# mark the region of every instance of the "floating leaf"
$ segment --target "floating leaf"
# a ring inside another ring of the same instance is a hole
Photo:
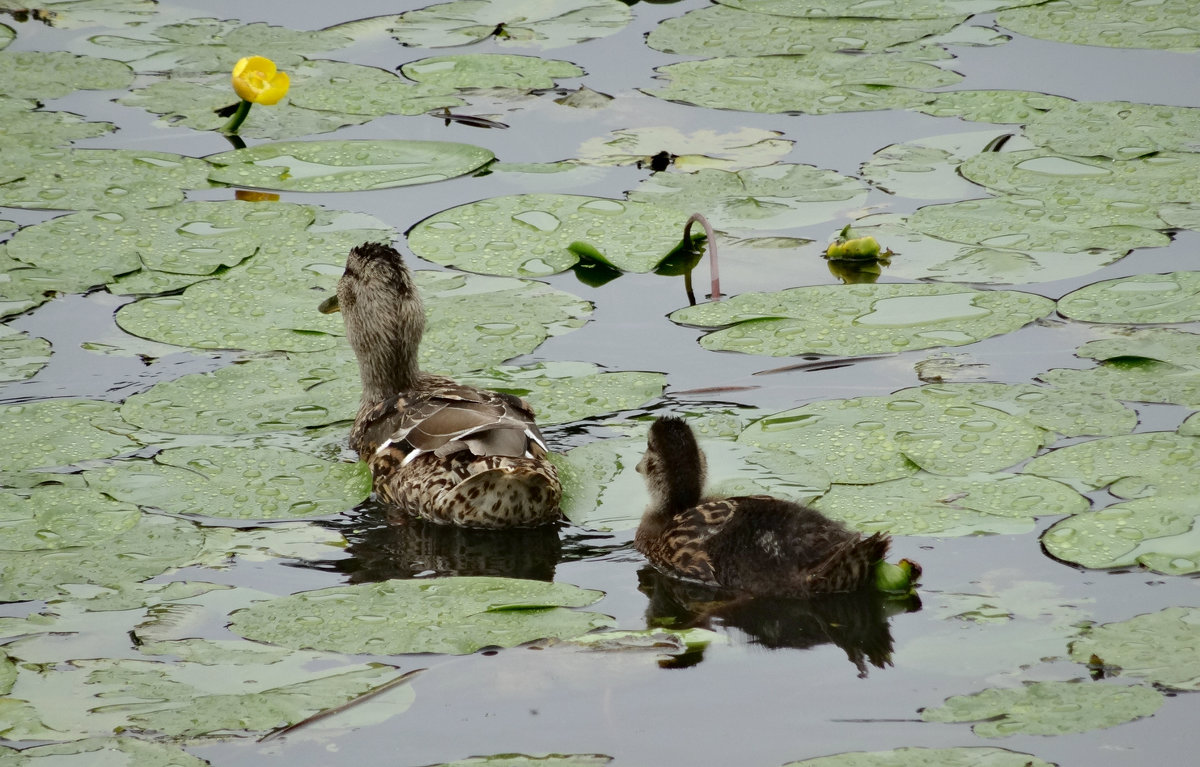
[[[836,483],[867,484],[914,475],[920,467],[931,473],[959,476],[1002,470],[1034,455],[1044,442],[1044,432],[1029,422],[994,409],[974,404],[970,399],[919,397],[910,392],[886,396],[822,401],[767,416],[752,423],[739,437],[737,441],[792,453],[822,464]]]
[[[126,765],[130,767],[205,767],[211,763],[192,755],[177,746],[129,737],[97,737],[62,743],[43,745],[18,750],[0,745],[0,763],[33,767],[43,763],[60,767],[94,767],[102,760],[107,763]],[[115,761],[115,754],[121,754],[120,762]],[[72,0],[64,0],[63,5],[68,4]]]
[[[61,146],[77,140],[100,136],[114,131],[116,126],[108,122],[90,122],[77,115],[62,111],[15,111],[4,114],[5,131],[0,137],[0,155],[4,156],[6,166],[19,156],[7,153],[15,148],[30,153]],[[18,170],[10,166],[2,172],[6,178]]]
[[[514,3],[509,0],[456,0],[403,13],[390,31],[402,44],[420,47],[449,47],[467,45],[493,37],[499,45],[546,48],[562,47],[610,35],[625,27],[631,19],[630,8],[617,0],[546,0],[536,3]]]
[[[1063,389],[1085,392],[1094,392],[1120,400],[1179,404],[1200,407],[1200,335],[1164,328],[1151,328],[1129,331],[1122,336],[1088,342],[1075,351],[1077,356],[1101,360],[1099,367],[1083,370],[1063,368],[1050,370],[1039,375],[1039,379]]]
[[[900,144],[893,144],[879,150],[862,167],[863,176],[873,184],[892,194],[914,199],[960,199],[978,194],[977,187],[964,180],[956,171],[962,161],[980,152],[1008,132],[991,130],[960,133],[924,138]]]
[[[955,116],[975,122],[1024,124],[1044,113],[1061,105],[1072,103],[1070,99],[1038,92],[1017,90],[957,90],[934,93],[931,102],[916,105],[911,109],[939,117]]]
[[[918,747],[905,747],[889,751],[867,752],[849,752],[788,763],[782,767],[1057,767],[1055,765],[1024,753],[989,747],[926,748]]]
[[[0,185],[0,204],[20,208],[70,210],[92,209],[107,210],[136,210],[165,207],[183,201],[185,189],[207,187],[208,164],[201,160],[163,152],[109,149],[41,149],[31,153],[23,147],[5,151],[0,161],[20,170],[21,178]]]
[[[941,707],[922,709],[922,719],[932,722],[974,722],[973,731],[981,737],[1005,737],[1017,734],[1054,735],[1085,732],[1110,727],[1151,715],[1160,708],[1164,701],[1162,694],[1152,688],[1138,685],[1122,686],[1084,682],[1048,682],[1029,682],[1019,688],[992,688],[970,695],[950,697]]]
[[[869,18],[896,19],[924,19],[951,16],[964,16],[983,13],[999,9],[1038,4],[1040,0],[880,0],[865,7],[859,0],[827,0],[817,7],[803,0],[720,0],[723,5],[752,12],[785,16],[814,17],[834,17],[861,16]]]
[[[0,0],[0,8],[7,12],[16,11],[40,11],[42,22],[57,28],[68,29],[93,26],[104,26],[113,27],[142,24],[156,13],[157,7],[154,0],[58,0],[40,0],[34,5],[17,0]]]
[[[1200,493],[1200,439],[1168,432],[1148,432],[1094,440],[1059,448],[1037,458],[1024,467],[1024,472],[1053,479],[1088,490],[1104,488],[1119,498],[1139,498],[1153,495],[1176,496]]]
[[[1176,495],[1151,497],[1111,505],[1103,509],[1075,515],[1053,525],[1042,535],[1042,542],[1047,552],[1056,558],[1090,568],[1144,567],[1155,572],[1173,575],[1185,575],[1200,572],[1200,535],[1195,532],[1200,526],[1200,505],[1194,497]]]
[[[449,577],[432,580],[394,580],[310,591],[255,604],[231,614],[230,630],[247,638],[298,649],[309,648],[348,653],[396,654],[431,652],[466,654],[488,646],[510,647],[540,638],[577,636],[597,627],[614,625],[608,616],[564,609],[589,605],[602,597],[601,592],[580,589],[569,584],[488,577]]]
[[[530,756],[522,754],[501,754],[499,755],[470,757],[462,760],[430,766],[431,767],[602,767],[612,762],[612,757],[599,754],[550,754],[543,756]]]
[[[899,44],[947,32],[964,19],[965,15],[944,14],[920,19],[873,18],[834,14],[825,15],[815,8],[813,14],[781,15],[775,12],[751,13],[724,5],[715,5],[690,11],[679,17],[665,20],[648,35],[646,43],[652,49],[669,53],[710,57],[783,54],[802,54],[851,50],[878,52]]]
[[[0,85],[0,95],[43,100],[59,98],[80,90],[113,90],[127,87],[133,80],[133,72],[128,66],[118,61],[88,56],[80,56],[62,51],[27,51],[17,52],[1,51],[0,56],[0,67],[6,74]]]
[[[43,338],[33,337],[24,332],[14,331],[4,325],[0,325],[0,382],[22,380],[34,376],[50,359],[51,344]]]
[[[150,460],[123,461],[84,473],[90,487],[119,500],[172,513],[238,519],[285,519],[339,513],[364,500],[371,491],[371,475],[365,464],[327,462],[297,451],[261,446],[250,447],[202,446],[166,449]]]
[[[984,338],[1010,332],[1048,313],[1053,303],[1047,298],[1014,291],[978,291],[958,285],[914,284],[865,284],[842,286],[814,286],[788,289],[773,293],[745,293],[725,301],[707,303],[674,311],[669,318],[678,323],[709,328],[733,325],[702,337],[703,348],[778,356],[806,354],[868,355],[973,343]]]
[[[1030,8],[1021,7],[999,13],[997,22],[1010,30],[1032,37],[1085,45],[1189,51],[1200,49],[1200,33],[1194,25],[1194,7],[1189,0],[1162,0],[1151,5],[1131,4],[1122,0],[1056,0]]]
[[[835,53],[815,54],[804,56],[729,57],[676,63],[657,68],[661,78],[668,80],[666,88],[646,93],[656,97],[705,107],[766,113],[797,112],[819,114],[903,108],[930,101],[933,96],[919,89],[950,85],[962,78],[958,74],[921,62],[916,62],[889,54],[852,55]]]
[[[675,157],[673,163],[680,170],[692,171],[706,167],[730,171],[776,163],[790,152],[795,142],[781,138],[778,131],[744,128],[725,133],[708,130],[700,130],[686,134],[671,126],[618,129],[609,134],[588,139],[580,147],[577,158],[579,162],[597,165],[627,165],[651,162],[652,158],[663,152]]]
[[[581,77],[585,72],[576,65],[566,61],[508,54],[463,54],[455,56],[432,57],[407,63],[401,67],[401,72],[411,80],[448,89],[479,88],[504,88],[525,91],[553,88],[557,79]]]
[[[1141,678],[1170,689],[1191,691],[1200,690],[1200,656],[1195,649],[1197,628],[1200,624],[1200,607],[1169,607],[1158,612],[1139,615],[1129,620],[1095,626],[1084,637],[1070,644],[1070,655],[1075,662],[1088,663],[1096,656],[1105,664],[1119,667],[1123,675]]]
[[[54,399],[41,401],[0,405],[0,451],[6,456],[3,470],[18,471],[36,468],[69,465],[86,459],[107,458],[135,448],[135,444],[122,435],[108,431],[121,420],[116,416],[117,406],[107,402],[83,399]]]
[[[929,535],[941,537],[987,534],[1022,534],[1033,530],[1035,516],[1069,514],[1087,510],[1088,500],[1061,483],[1034,477],[1010,474],[971,475],[964,477],[945,477],[924,474],[867,485],[835,485],[813,505],[829,516],[865,533],[886,532],[896,535]]]
[[[218,167],[209,175],[213,181],[235,185],[279,190],[314,192],[357,191],[434,182],[463,175],[492,160],[494,156],[490,151],[472,145],[448,142],[391,140],[315,141],[273,143],[211,155],[205,159]]]
[[[1060,153],[1082,157],[1100,155],[1118,159],[1136,158],[1160,152],[1192,152],[1200,149],[1200,109],[1187,107],[1115,102],[1066,102],[1029,121],[1024,134],[1033,142]],[[1196,198],[1190,197],[1182,200],[1189,201]]]
[[[667,378],[662,373],[623,371],[605,372],[591,363],[558,361],[523,367],[499,367],[477,374],[457,377],[461,383],[509,393],[527,399],[537,414],[537,422],[543,426],[576,421],[637,407],[661,396]]]
[[[344,62],[328,61],[308,61],[288,71],[293,74],[293,84],[288,94],[289,102],[295,106],[307,109],[375,117],[392,114],[417,115],[439,108],[461,106],[464,102],[454,92],[453,86],[435,82],[414,84],[386,70]]]
[[[1106,322],[1130,324],[1179,323],[1200,320],[1200,272],[1181,271],[1164,274],[1144,274],[1093,283],[1070,293],[1058,301],[1058,313],[1072,319],[1089,322]]]
[[[666,204],[678,210],[702,210],[716,229],[770,229],[794,227],[829,220],[848,209],[861,206],[866,201],[867,191],[860,181],[811,166],[777,163],[769,166],[734,172],[715,169],[702,169],[695,173],[684,174],[661,172],[655,173],[627,195],[631,201],[652,204]]]
[[[424,219],[408,232],[408,244],[416,255],[437,263],[483,273],[520,276],[545,276],[569,269],[579,258],[568,248],[577,241],[589,244],[620,269],[639,272],[651,271],[680,241],[687,214],[658,205],[572,195],[530,194],[491,198],[455,207]]]

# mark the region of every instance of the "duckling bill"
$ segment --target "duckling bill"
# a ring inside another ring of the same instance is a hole
[[[459,384],[449,378],[425,373],[419,369],[418,353],[425,326],[425,311],[411,273],[400,254],[389,246],[371,242],[352,248],[335,294],[318,307],[323,313],[342,312],[346,336],[356,356],[363,385],[361,402],[350,436],[350,446],[371,468],[377,498],[402,510],[435,523],[484,528],[532,527],[560,520],[561,485],[530,406],[519,397]]]
[[[652,499],[636,531],[635,546],[657,568],[682,579],[761,596],[806,597],[817,594],[855,591],[874,585],[876,566],[883,561],[890,545],[890,536],[878,533],[865,537],[809,507],[764,495],[711,499],[702,497],[707,462],[690,427],[678,417],[661,417],[650,427],[647,450],[636,468],[644,477]]]

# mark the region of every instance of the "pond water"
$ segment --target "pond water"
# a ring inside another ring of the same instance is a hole
[[[596,652],[546,644],[461,655],[331,656],[306,664],[315,671],[367,660],[426,670],[402,688],[329,719],[330,729],[307,728],[264,742],[238,737],[193,740],[185,749],[215,765],[433,764],[492,754],[604,754],[616,765],[774,765],[846,752],[905,748],[996,747],[1063,765],[1185,762],[1200,746],[1195,730],[1200,698],[1164,685],[1166,700],[1152,716],[1083,733],[982,738],[968,723],[923,722],[920,711],[953,696],[1044,681],[1090,680],[1089,669],[1067,652],[1082,627],[1200,603],[1195,577],[1164,575],[1137,567],[1088,571],[1047,556],[1040,535],[1062,516],[1047,516],[1030,532],[954,537],[896,535],[891,556],[913,558],[925,568],[917,604],[845,600],[807,604],[732,605],[702,623],[719,636],[701,655],[668,663],[651,651]],[[576,157],[583,142],[617,130],[655,126],[726,133],[746,128],[775,131],[795,143],[784,159],[860,179],[863,164],[884,146],[954,133],[1021,128],[896,109],[817,115],[707,108],[643,95],[664,85],[654,68],[694,58],[651,50],[644,38],[663,21],[709,5],[701,0],[631,4],[632,20],[613,35],[546,51],[494,43],[436,49],[402,46],[384,34],[323,55],[389,70],[432,55],[512,52],[570,61],[587,72],[555,92],[524,98],[478,94],[453,111],[500,120],[510,127],[488,130],[423,115],[388,115],[312,138],[449,140],[486,147],[503,163],[547,163]],[[936,348],[852,357],[807,354],[773,357],[704,349],[698,341],[705,331],[671,322],[666,316],[688,304],[682,278],[632,273],[592,288],[567,271],[538,279],[595,305],[587,325],[549,339],[508,364],[582,360],[612,370],[665,373],[665,394],[637,407],[544,428],[558,451],[629,433],[624,427],[665,412],[738,412],[744,420],[817,402],[890,393],[921,384],[915,364],[948,351]],[[650,571],[631,546],[632,531],[566,526],[557,540],[543,531],[498,539],[384,523],[381,511],[368,505],[319,518],[307,524],[346,536],[346,548],[296,545],[300,555],[238,557],[220,568],[195,566],[165,573],[152,582],[205,581],[277,596],[350,583],[451,574],[499,574],[566,583],[605,593],[590,609],[612,617],[620,629],[639,629],[666,617],[696,620],[683,604],[697,600]],[[120,403],[160,382],[226,366],[243,353],[154,346],[148,363],[130,353],[100,353],[96,345],[142,350],[113,320],[117,309],[132,300],[99,290],[57,298],[5,321],[7,327],[49,340],[54,353],[36,376],[0,386],[0,405],[76,396]],[[953,88],[1027,90],[1082,100],[1189,106],[1200,103],[1200,61],[1195,53],[1069,45],[1006,32],[1013,39],[989,46],[948,45],[955,58],[938,64],[964,76]],[[338,193],[282,192],[282,200],[368,214],[403,233],[434,213],[503,194],[566,193],[620,199],[651,175],[650,169],[624,165],[543,174],[498,171],[421,185]],[[865,213],[909,214],[930,202],[870,188],[866,199],[814,224],[739,235],[808,238],[808,246],[757,250],[722,243],[722,291],[731,294],[840,283],[820,256],[829,237]],[[1051,368],[1090,368],[1075,349],[1104,333],[1053,313],[1044,319],[949,351],[979,368],[970,380],[1026,385]],[[96,90],[48,100],[47,107],[117,124],[117,132],[74,142],[75,147],[154,150],[201,158],[231,148],[218,132],[163,126],[147,111],[113,102],[124,91]],[[310,29],[424,7],[424,3],[163,3],[141,22],[213,17]],[[1047,281],[974,287],[1023,291],[1054,299],[1101,280],[1193,269],[1200,234],[1182,228],[1165,247],[1139,249],[1094,271]],[[79,625],[58,662],[83,658],[142,658],[123,625],[99,612]],[[104,30],[9,22],[18,32],[8,51],[65,51],[104,57],[107,50],[88,39]],[[180,638],[237,639],[225,627],[235,599],[179,614]],[[1135,432],[1175,431],[1192,411],[1181,405],[1130,403],[1138,411]],[[578,84],[617,97],[604,109],[567,109],[552,100]],[[909,297],[875,318],[878,324],[904,324],[904,311],[928,312],[929,303]],[[31,227],[63,213],[8,207],[0,218]],[[634,517],[646,499],[634,488],[606,502]],[[44,610],[44,600],[0,604],[0,616],[25,616]],[[228,187],[188,191],[188,200],[231,200]],[[942,202],[988,195],[960,180]],[[1180,648],[1181,665],[1200,663],[1199,639]],[[442,269],[411,254],[402,235],[395,243],[419,269]],[[1115,501],[1104,489],[1086,493],[1095,507]],[[707,293],[707,263],[695,270],[697,293]],[[995,14],[983,13],[969,23],[994,28]],[[879,283],[910,282],[884,268]],[[202,518],[208,527],[254,523]],[[24,748],[51,737],[3,742]],[[155,76],[142,73],[130,88],[149,84]],[[1146,683],[1126,674],[1110,684]]]

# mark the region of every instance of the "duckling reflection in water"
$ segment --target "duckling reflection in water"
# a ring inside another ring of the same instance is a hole
[[[518,397],[459,384],[448,378],[421,372],[417,357],[425,326],[425,312],[412,274],[398,252],[389,246],[369,242],[352,249],[334,295],[321,304],[320,312],[342,312],[348,340],[357,358],[363,387],[361,402],[350,437],[350,445],[371,467],[376,495],[385,502],[434,523],[483,528],[532,527],[560,520],[561,488],[555,467],[547,459],[547,448],[528,403]]]
[[[751,595],[793,597],[855,591],[874,585],[876,570],[889,549],[890,537],[879,532],[866,537],[808,507],[763,495],[704,500],[702,495],[707,463],[690,427],[678,417],[661,417],[650,427],[647,450],[636,468],[644,477],[652,499],[636,531],[635,546],[656,568],[681,579]]]

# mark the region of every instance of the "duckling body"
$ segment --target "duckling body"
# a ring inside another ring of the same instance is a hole
[[[352,250],[335,296],[321,305],[322,312],[342,311],[348,340],[355,352],[363,384],[362,400],[350,437],[350,445],[371,468],[377,498],[402,510],[436,523],[485,528],[530,527],[560,520],[561,489],[555,468],[547,459],[547,449],[528,403],[514,396],[459,384],[449,378],[420,372],[417,356],[425,322],[424,310],[411,273],[398,252],[384,244],[366,243]]]
[[[647,450],[637,468],[645,477],[652,499],[636,532],[635,546],[653,565],[679,578],[756,595],[804,597],[822,593],[855,591],[872,583],[875,564],[885,557],[891,538],[879,533],[866,537],[806,506],[763,495],[708,500],[701,497],[707,463],[689,426],[677,417],[659,418],[651,427]]]

